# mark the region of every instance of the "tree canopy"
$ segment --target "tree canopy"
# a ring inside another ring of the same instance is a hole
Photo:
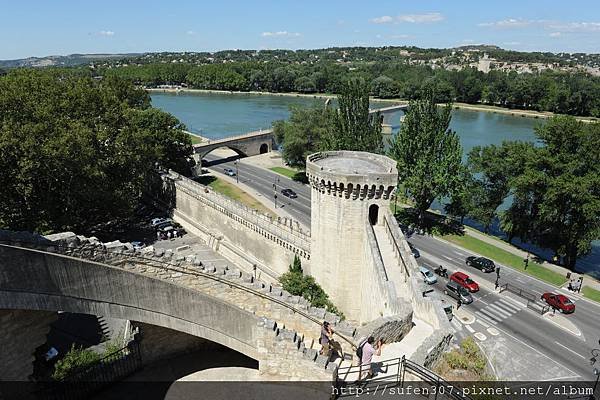
[[[137,205],[148,178],[159,166],[187,173],[190,166],[191,143],[180,122],[170,114],[151,108],[149,96],[142,90],[119,78],[110,77],[99,80],[58,70],[16,70],[0,78],[0,188],[0,226],[8,229],[46,232],[66,230],[86,231],[93,224],[130,216]]]
[[[449,128],[451,117],[451,104],[447,105],[440,110],[436,105],[433,94],[431,91],[424,99],[410,102],[409,107],[399,132],[392,140],[388,154],[392,158],[397,161],[399,181],[414,202],[415,208],[419,214],[419,221],[423,221],[424,213],[431,205],[434,200],[446,196],[451,196],[460,188],[462,167],[461,163],[462,149],[457,134]]]

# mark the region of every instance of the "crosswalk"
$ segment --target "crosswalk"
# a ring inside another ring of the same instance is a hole
[[[522,310],[526,307],[508,298],[501,298],[494,302],[489,304],[485,307],[475,312],[478,322],[486,327],[499,323]]]

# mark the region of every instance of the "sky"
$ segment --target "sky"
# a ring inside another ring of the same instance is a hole
[[[411,0],[348,0],[208,1],[105,0],[100,2],[85,0],[0,0],[0,59],[11,59],[80,53],[129,53],[163,51],[212,51],[228,49],[302,49],[338,46],[411,46],[445,48],[473,44],[494,44],[503,48],[526,51],[579,52],[600,53],[600,0]]]

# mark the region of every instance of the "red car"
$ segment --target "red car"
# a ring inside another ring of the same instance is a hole
[[[541,296],[541,300],[545,301],[549,305],[559,310],[563,313],[573,313],[575,310],[575,305],[568,297],[564,295],[547,292]]]
[[[474,281],[470,277],[464,273],[460,272],[454,272],[449,279],[457,283],[466,289],[470,292],[475,292],[479,291],[479,285]]]

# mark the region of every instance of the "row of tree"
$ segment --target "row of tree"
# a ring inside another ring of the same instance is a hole
[[[20,68],[0,77],[0,202],[0,228],[45,232],[72,230],[85,233],[94,225],[117,219],[128,219],[139,204],[142,192],[158,167],[171,168],[183,173],[189,172],[192,149],[189,136],[183,132],[184,126],[172,115],[150,107],[150,99],[146,92],[119,78],[111,77],[96,79],[76,73],[71,69],[26,70]]]
[[[307,64],[272,62],[238,62],[198,65],[182,63],[167,64],[163,63],[127,66],[97,70],[99,74],[122,77],[138,84],[152,87],[162,84],[186,84],[193,88],[238,91],[256,90],[274,92],[329,93],[340,93],[344,82],[350,79],[359,78],[370,83],[370,93],[376,97],[414,99],[422,98],[426,92],[434,92],[436,102],[450,102],[481,103],[513,108],[552,112],[571,115],[600,117],[600,78],[582,73],[570,73],[547,71],[539,73],[524,73],[493,71],[487,74],[470,67],[459,71],[438,69],[396,61],[364,63],[349,65],[325,61]]]
[[[499,219],[501,228],[508,234],[510,242],[516,237],[550,249],[570,268],[574,268],[577,259],[589,253],[592,241],[600,238],[600,124],[579,122],[568,116],[556,117],[535,129],[539,144],[528,142],[506,142],[499,146],[474,147],[469,153],[466,162],[462,162],[463,152],[458,135],[449,128],[451,117],[451,104],[438,108],[433,92],[427,92],[423,99],[412,101],[399,132],[393,139],[387,154],[397,161],[400,188],[406,193],[418,215],[417,223],[424,226],[426,213],[436,199],[445,203],[446,212],[461,219],[468,216],[482,223],[487,231],[494,221]],[[347,84],[339,98],[340,107],[337,111],[317,106],[293,110],[289,121],[277,121],[274,126],[277,141],[283,145],[283,157],[288,164],[302,168],[308,154],[316,151],[339,150],[357,150],[382,153],[381,132],[377,127],[379,116],[368,115],[368,84],[355,82]],[[499,211],[501,205],[509,202],[511,206],[506,211]]]

